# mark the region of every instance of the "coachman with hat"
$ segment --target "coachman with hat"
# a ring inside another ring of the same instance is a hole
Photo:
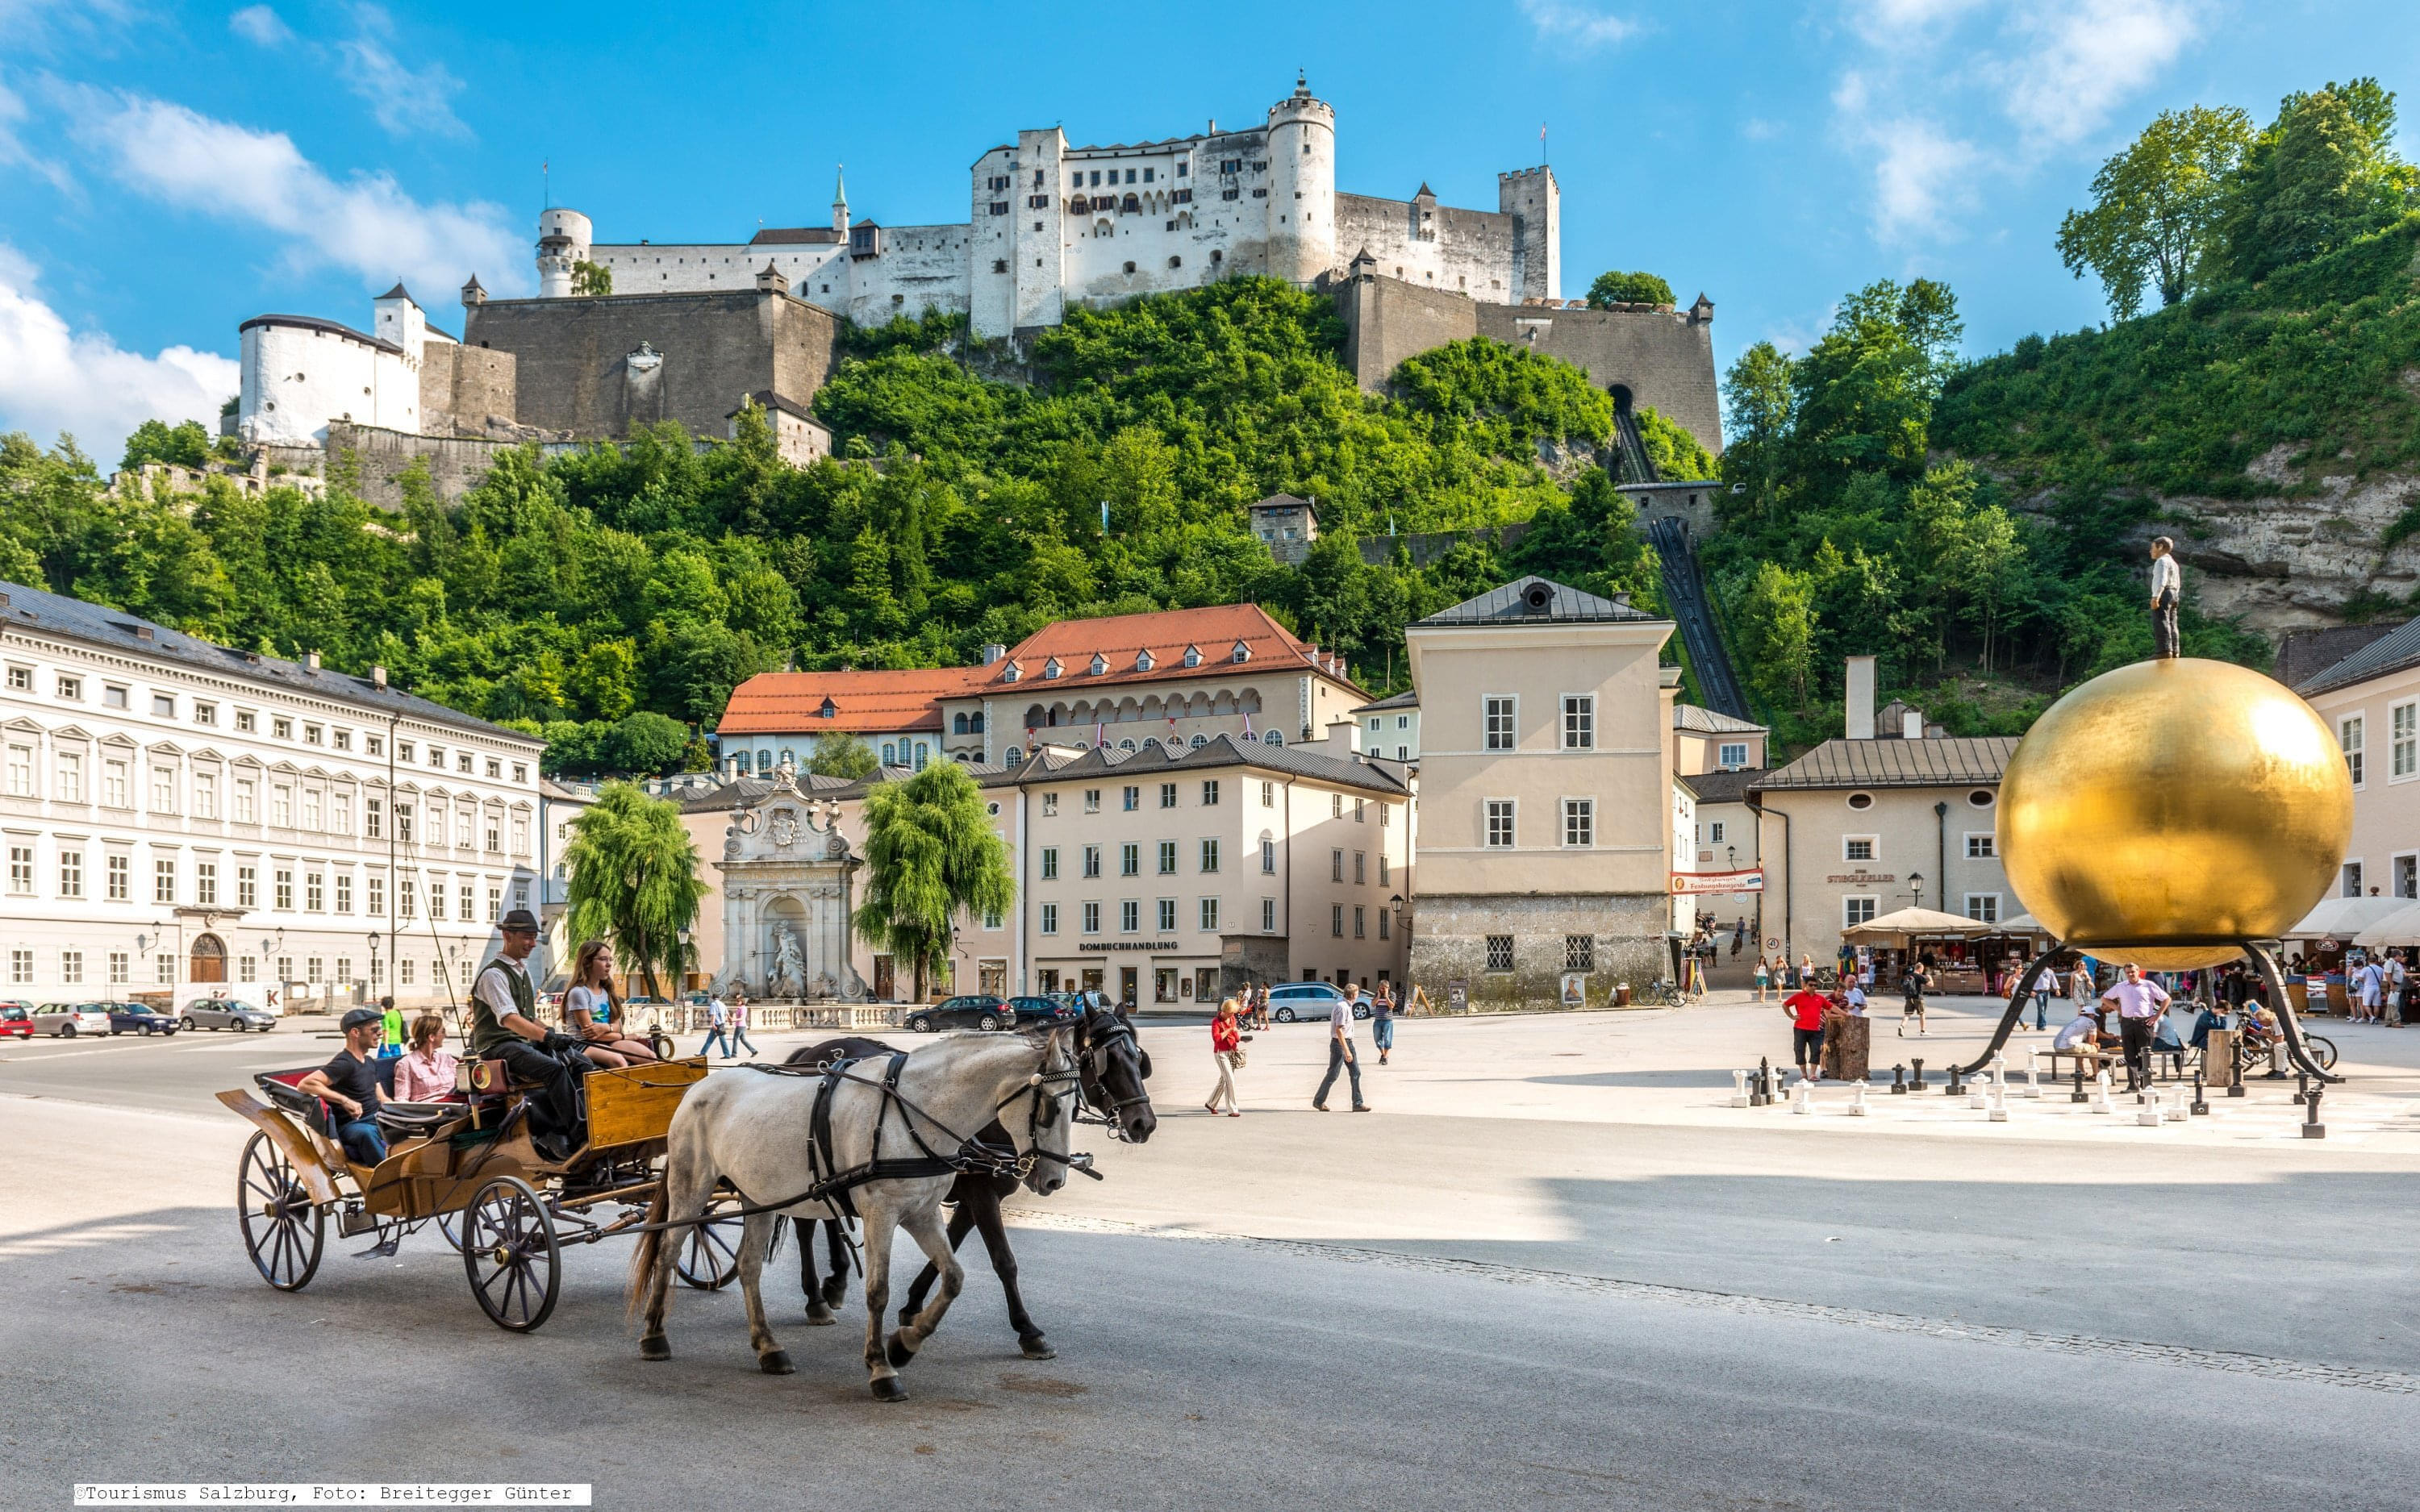
[[[535,1017],[535,993],[524,964],[537,939],[538,922],[530,910],[518,908],[505,913],[500,923],[501,949],[477,977],[471,996],[471,1051],[475,1057],[504,1061],[511,1077],[538,1087],[529,1101],[533,1118],[533,1142],[540,1155],[555,1163],[567,1159],[581,1144],[580,1078],[594,1069],[571,1037],[549,1030]]]

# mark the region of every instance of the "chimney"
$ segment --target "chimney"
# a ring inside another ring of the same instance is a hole
[[[1851,740],[1870,740],[1875,738],[1875,705],[1876,657],[1869,656],[1850,656],[1846,660],[1845,692],[1845,735]]]
[[[375,688],[383,689],[388,686],[388,670],[381,665],[374,665],[370,671],[370,682]]]
[[[304,659],[304,665],[307,670],[315,672],[318,671],[320,666],[319,653],[316,650],[312,650],[305,653]]]
[[[1007,649],[1004,644],[994,642],[983,644],[980,651],[982,665],[990,666],[998,663],[1005,658]]]
[[[1326,754],[1339,760],[1351,761],[1358,755],[1360,725],[1356,718],[1330,720],[1326,729]]]
[[[1912,740],[1926,738],[1927,733],[1925,718],[1919,710],[1909,709],[1902,714],[1902,738]]]

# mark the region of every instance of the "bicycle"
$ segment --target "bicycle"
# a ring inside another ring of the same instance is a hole
[[[2273,1037],[2240,1036],[2237,1041],[2237,1072],[2240,1078],[2257,1072],[2265,1072],[2270,1063],[2273,1045],[2282,1045],[2282,1040]],[[2337,1050],[2333,1041],[2324,1037],[2304,1031],[2302,1037],[2304,1046],[2311,1057],[2322,1071],[2332,1071],[2337,1059]]]
[[[1684,1000],[1675,984],[1669,979],[1660,980],[1640,991],[1634,996],[1634,1006],[1649,1006],[1678,1007],[1684,1006]]]

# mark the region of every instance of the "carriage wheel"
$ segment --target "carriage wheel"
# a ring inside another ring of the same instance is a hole
[[[2331,1040],[2315,1035],[2304,1035],[2305,1046],[2313,1058],[2322,1071],[2332,1071],[2337,1057],[2336,1048]]]
[[[556,1303],[560,1279],[560,1249],[551,1217],[535,1190],[518,1177],[498,1177],[484,1184],[462,1212],[461,1249],[472,1289],[484,1313],[499,1326],[512,1332],[531,1333],[545,1322]]]
[[[256,1132],[246,1145],[240,1165],[238,1202],[240,1221],[247,1248],[257,1271],[270,1285],[283,1291],[299,1291],[311,1280],[320,1260],[326,1216],[314,1203],[287,1155],[265,1132]]]
[[[460,1253],[462,1246],[463,1212],[458,1211],[439,1212],[434,1219],[443,1240],[454,1252]]]
[[[675,1271],[684,1283],[696,1289],[718,1290],[730,1284],[738,1275],[738,1248],[746,1220],[738,1216],[712,1215],[685,1230],[676,1257]]]

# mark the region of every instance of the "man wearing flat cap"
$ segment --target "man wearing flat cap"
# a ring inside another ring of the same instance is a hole
[[[534,1144],[541,1156],[552,1161],[566,1160],[580,1145],[579,1078],[594,1068],[568,1037],[551,1032],[535,1018],[535,994],[524,963],[537,942],[538,921],[529,910],[516,908],[500,920],[501,949],[477,977],[471,996],[471,1052],[476,1057],[504,1061],[512,1077],[539,1086],[532,1100]]]
[[[363,1165],[377,1165],[387,1154],[386,1142],[376,1121],[377,1107],[385,1099],[372,1062],[383,1035],[382,1014],[377,1010],[354,1007],[339,1021],[346,1045],[326,1065],[303,1077],[297,1087],[302,1093],[321,1099],[330,1106],[335,1133],[349,1158]]]

